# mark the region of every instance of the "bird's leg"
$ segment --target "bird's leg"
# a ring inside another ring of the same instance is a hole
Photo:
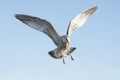
[[[69,55],[70,55],[72,61],[74,61],[74,59],[71,54],[70,51],[66,54]]]
[[[63,57],[63,62],[65,65],[65,61]]]
[[[74,61],[74,57],[73,59],[72,55],[69,56],[71,56],[71,60]]]

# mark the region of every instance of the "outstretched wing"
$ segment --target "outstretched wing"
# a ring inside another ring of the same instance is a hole
[[[67,28],[67,33],[66,34],[70,37],[71,34],[76,28],[81,27],[82,27],[82,26],[91,14],[93,14],[93,12],[95,12],[97,8],[97,6],[92,8],[91,8],[79,14],[73,18],[69,25],[68,30]]]
[[[56,32],[52,25],[52,24],[47,21],[46,20],[31,16],[27,15],[19,14],[15,14],[15,17],[27,25],[39,31],[41,31],[47,35],[52,39],[56,46],[60,45],[59,44],[59,37],[60,37],[58,33]]]

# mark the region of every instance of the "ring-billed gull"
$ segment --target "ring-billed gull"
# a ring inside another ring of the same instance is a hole
[[[65,63],[64,58],[69,55],[72,57],[71,58],[71,60],[74,60],[72,56],[71,55],[71,53],[77,48],[75,47],[71,47],[70,44],[70,36],[73,31],[77,28],[82,27],[82,26],[86,21],[91,14],[93,14],[93,12],[95,12],[97,8],[97,6],[92,8],[91,8],[85,11],[80,13],[73,18],[70,22],[67,30],[66,35],[60,36],[53,27],[51,23],[46,20],[36,17],[22,14],[15,14],[15,17],[24,23],[33,28],[44,33],[50,37],[53,41],[57,47],[57,48],[53,50],[48,52],[50,56],[56,59],[61,59],[61,58],[63,59],[63,63]]]

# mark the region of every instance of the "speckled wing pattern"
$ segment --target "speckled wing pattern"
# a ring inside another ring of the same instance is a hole
[[[27,25],[35,29],[44,33],[50,37],[52,39],[56,46],[60,45],[59,44],[59,37],[60,37],[58,33],[56,32],[51,23],[43,19],[40,19],[40,18],[27,15],[21,14],[15,14],[15,17]]]

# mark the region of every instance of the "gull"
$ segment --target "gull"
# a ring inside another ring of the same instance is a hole
[[[76,48],[77,47],[71,47],[70,44],[71,40],[70,42],[70,37],[71,33],[77,29],[78,28],[83,27],[81,26],[85,23],[89,16],[95,12],[97,8],[97,6],[93,7],[80,13],[73,18],[70,22],[67,30],[66,35],[61,36],[57,33],[52,24],[48,21],[47,20],[32,16],[23,14],[15,14],[15,17],[24,23],[32,28],[33,28],[39,31],[44,33],[51,38],[54,43],[57,47],[53,50],[49,51],[48,54],[52,57],[56,59],[62,59],[64,64],[65,64],[65,62],[64,58],[69,55],[70,55],[71,59],[71,60],[75,61],[74,60],[71,54]]]

